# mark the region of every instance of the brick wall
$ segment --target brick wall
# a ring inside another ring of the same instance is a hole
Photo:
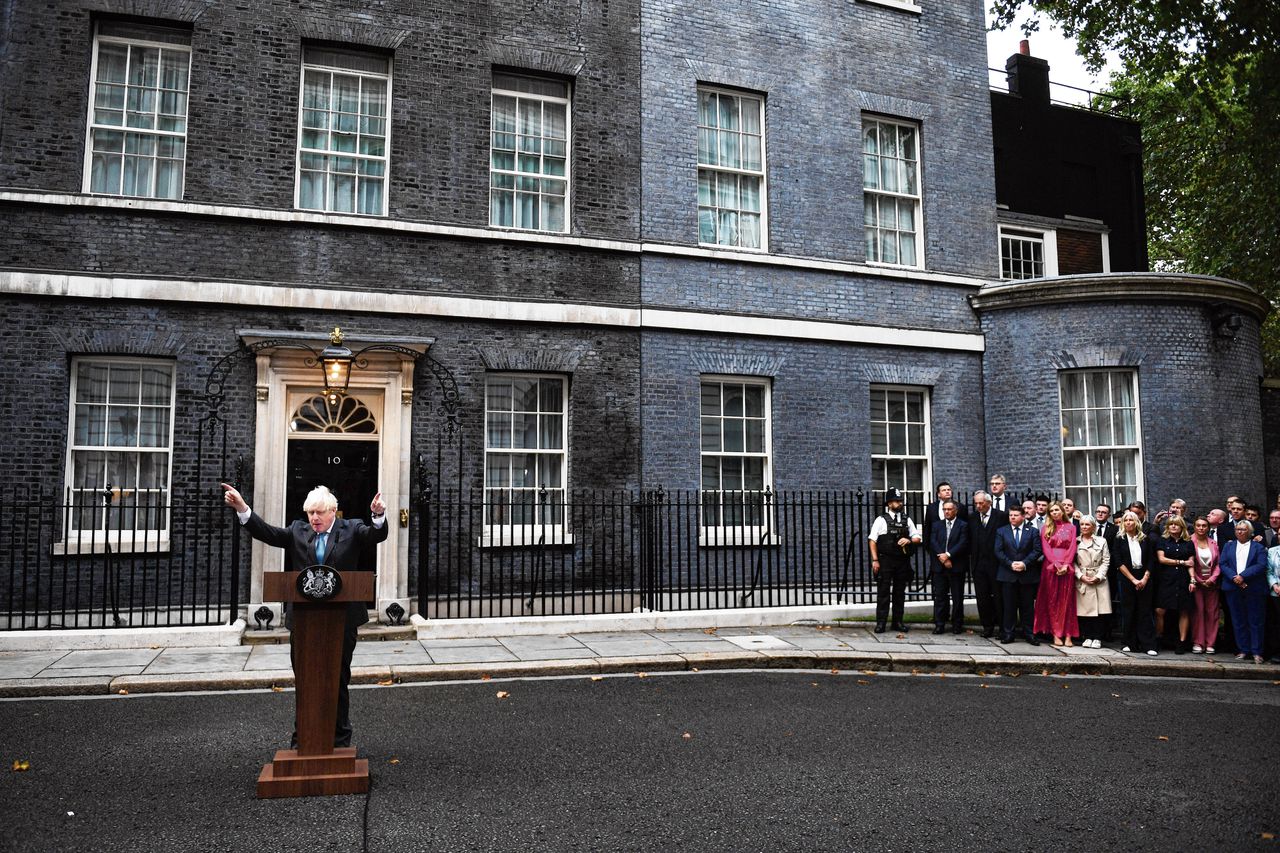
[[[1003,471],[1015,490],[1033,484],[1062,482],[1058,376],[1059,368],[1126,367],[1137,369],[1146,503],[1156,507],[1176,497],[1183,497],[1197,514],[1222,504],[1223,497],[1234,491],[1260,500],[1265,489],[1258,385],[1261,369],[1257,322],[1247,316],[1235,339],[1214,336],[1205,306],[1145,299],[1129,303],[1085,303],[991,311],[980,317],[988,348],[983,367],[986,417],[986,451],[991,469]]]

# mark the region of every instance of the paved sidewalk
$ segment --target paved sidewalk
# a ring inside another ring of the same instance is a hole
[[[1006,646],[975,633],[935,635],[925,626],[906,633],[874,634],[865,622],[692,630],[654,630],[538,636],[497,636],[454,639],[410,639],[412,632],[400,631],[397,639],[361,639],[353,660],[353,683],[386,685],[418,681],[600,673],[763,668],[832,669],[926,673],[970,673],[986,675],[1073,674],[1280,680],[1280,666],[1237,661],[1233,655],[1126,654],[1114,649],[1056,649],[1047,643],[1034,647],[1020,641]],[[9,697],[283,688],[293,685],[285,634],[259,635],[249,631],[242,646],[230,647],[14,651],[0,653],[0,697]]]

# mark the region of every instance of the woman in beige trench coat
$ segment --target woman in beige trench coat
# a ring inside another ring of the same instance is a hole
[[[1101,648],[1101,638],[1105,623],[1104,617],[1112,613],[1111,601],[1106,577],[1110,561],[1109,548],[1104,538],[1096,536],[1096,523],[1092,517],[1084,516],[1080,519],[1079,536],[1075,558],[1076,594],[1077,614],[1084,648]]]

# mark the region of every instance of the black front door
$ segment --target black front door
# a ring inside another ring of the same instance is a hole
[[[285,518],[286,525],[295,519],[306,519],[303,504],[308,493],[317,486],[326,485],[339,500],[338,513],[340,517],[370,519],[369,505],[378,490],[378,446],[377,442],[336,439],[295,440],[288,441],[288,449]],[[375,569],[376,544],[362,554],[360,569],[370,571]]]

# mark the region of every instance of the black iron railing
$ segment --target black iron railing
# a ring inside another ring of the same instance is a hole
[[[0,489],[0,630],[207,625],[233,621],[240,605],[242,533],[216,493],[176,497],[147,490],[113,489],[78,491],[65,495],[36,486]]]
[[[425,489],[418,500],[418,610],[428,618],[482,617],[788,606],[874,602],[875,588],[866,539],[882,507],[879,494],[866,491],[766,491],[742,493],[655,490],[639,492],[564,491],[543,492],[540,499],[556,504],[553,512],[523,514],[541,521],[522,525],[490,525],[486,520],[511,516],[487,503],[483,492]],[[911,600],[928,600],[926,556],[919,547],[913,557],[917,576],[908,593]],[[921,524],[924,508],[916,506],[907,510]],[[727,513],[725,506],[736,506],[742,511]]]

